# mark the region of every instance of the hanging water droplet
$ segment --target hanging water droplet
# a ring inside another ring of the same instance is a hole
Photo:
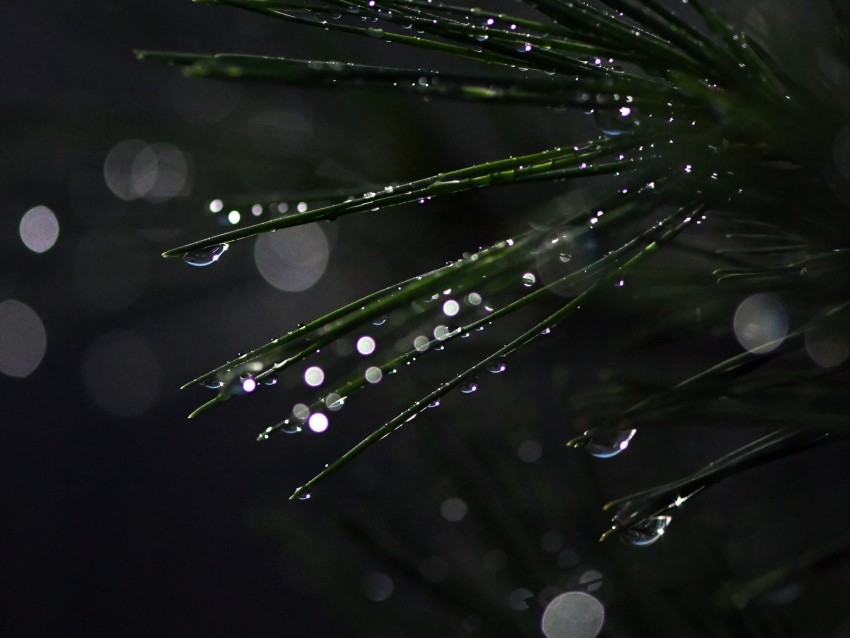
[[[622,537],[625,542],[637,546],[648,546],[656,542],[664,534],[672,519],[670,515],[662,515],[649,517],[635,524],[622,532]]]
[[[611,136],[617,136],[640,124],[636,117],[636,112],[633,106],[623,105],[611,108],[596,108],[593,115],[597,125],[604,134]]]
[[[296,434],[302,432],[302,426],[299,424],[291,422],[288,418],[283,423],[283,425],[280,430],[286,434]]]
[[[428,404],[427,408],[435,408],[439,406],[440,404],[440,400],[436,400]]]
[[[304,492],[300,494],[297,497],[298,500],[304,501],[308,500],[312,498],[312,494],[309,492]]]
[[[630,429],[626,430],[616,430],[593,435],[586,447],[587,452],[597,458],[609,458],[617,455],[627,448],[630,442],[636,433],[636,429]]]
[[[201,267],[210,265],[218,260],[225,251],[230,247],[225,243],[207,248],[188,252],[183,255],[183,260],[188,264],[192,266]]]
[[[493,374],[499,374],[505,371],[507,367],[506,362],[502,359],[498,359],[491,362],[486,365],[487,371]]]
[[[385,324],[387,322],[388,318],[387,316],[383,316],[378,318],[377,318],[372,321],[373,325],[378,326]]]
[[[567,263],[571,261],[572,259],[572,254],[567,252],[561,252],[559,255],[559,260],[563,263]]]
[[[460,391],[465,394],[469,394],[473,393],[478,390],[478,385],[477,380],[472,379],[460,385]]]
[[[198,383],[203,387],[211,389],[216,390],[220,389],[223,385],[222,381],[216,377],[211,377],[202,380]]]
[[[272,386],[277,385],[278,381],[277,377],[273,376],[267,376],[262,379],[261,383],[265,386]]]
[[[534,285],[536,281],[536,277],[533,273],[527,272],[522,275],[522,282],[524,287],[530,287]]]

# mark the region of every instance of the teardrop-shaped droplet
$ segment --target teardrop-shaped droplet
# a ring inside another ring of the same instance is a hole
[[[304,492],[300,494],[297,497],[298,500],[304,501],[308,500],[312,498],[312,494],[309,492]]]
[[[215,390],[219,390],[223,386],[223,382],[219,378],[215,377],[210,377],[200,381],[199,384],[204,387]]]
[[[299,423],[294,423],[288,419],[284,421],[281,431],[286,434],[296,434],[302,432],[302,425]]]
[[[273,376],[267,376],[262,379],[261,383],[265,386],[272,386],[277,385],[278,381],[277,377]]]
[[[460,391],[465,394],[469,394],[473,393],[478,389],[478,385],[477,380],[472,379],[460,385]]]
[[[617,136],[633,128],[638,125],[633,107],[624,105],[619,107],[609,108],[596,108],[593,115],[597,125],[602,132],[609,136]]]
[[[183,260],[188,264],[192,266],[201,267],[210,265],[218,260],[225,251],[230,247],[225,243],[207,248],[188,252],[183,256]]]
[[[629,429],[627,430],[617,430],[595,434],[587,445],[586,450],[593,456],[599,458],[609,458],[617,455],[627,448],[630,442],[636,433],[636,429]]]
[[[621,536],[625,542],[637,546],[648,546],[656,542],[664,534],[673,517],[666,515],[648,517],[623,531]]]
[[[440,400],[438,399],[428,404],[427,408],[435,408],[439,406],[440,404]]]
[[[486,366],[487,371],[493,374],[499,374],[505,371],[507,367],[506,362],[502,359],[498,359],[488,363]]]

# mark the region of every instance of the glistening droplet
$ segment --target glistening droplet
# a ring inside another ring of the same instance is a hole
[[[499,374],[505,371],[507,367],[506,362],[502,359],[498,359],[491,362],[486,365],[487,371],[493,374]]]
[[[477,380],[472,379],[460,385],[460,390],[462,393],[469,394],[474,393],[478,389],[478,385]]]
[[[622,537],[625,542],[637,546],[648,546],[654,543],[664,534],[673,517],[666,515],[649,517],[635,524],[622,532]]]
[[[183,260],[188,264],[192,266],[201,267],[210,265],[218,260],[225,251],[230,247],[225,243],[207,248],[188,252],[183,256]]]
[[[593,435],[589,443],[587,444],[586,449],[592,456],[599,458],[609,458],[617,455],[627,448],[630,442],[636,433],[636,429],[630,429],[626,430],[616,430]]]
[[[299,494],[297,498],[299,500],[304,501],[308,500],[312,498],[312,494],[309,492],[304,492],[300,494]]]

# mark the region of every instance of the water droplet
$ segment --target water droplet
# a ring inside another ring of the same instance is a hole
[[[502,359],[498,359],[491,362],[486,365],[487,371],[493,374],[499,374],[505,371],[507,367],[506,362]]]
[[[435,408],[439,406],[440,404],[440,400],[436,400],[428,404],[427,408]]]
[[[478,390],[478,385],[477,380],[472,379],[460,385],[460,390],[462,393],[469,394],[473,393]]]
[[[572,253],[562,252],[559,255],[559,260],[563,263],[567,263],[571,261],[572,259]]]
[[[210,377],[200,381],[199,384],[204,387],[211,389],[216,390],[220,389],[223,385],[222,381],[216,377]]]
[[[593,115],[597,125],[603,133],[609,136],[617,136],[639,125],[639,121],[636,118],[636,109],[631,106],[623,105],[611,108],[599,108],[595,109]]]
[[[373,325],[377,326],[381,326],[387,322],[388,318],[387,316],[383,316],[375,319],[372,321]]]
[[[522,275],[522,280],[523,286],[528,287],[533,286],[536,282],[536,276],[532,273],[529,272]]]
[[[230,246],[226,243],[203,249],[188,252],[183,256],[183,260],[188,264],[192,266],[201,267],[210,265],[218,260],[221,256]]]
[[[664,534],[673,517],[666,515],[649,517],[635,524],[622,532],[622,537],[624,541],[636,546],[647,546],[653,544]]]
[[[312,494],[309,492],[303,492],[297,496],[297,499],[303,501],[309,500],[312,498]]]
[[[273,376],[267,376],[262,379],[261,383],[265,386],[272,386],[277,385],[278,381],[277,377]]]
[[[283,424],[280,430],[286,434],[296,434],[301,432],[302,428],[300,424],[293,423],[287,418],[283,423]]]
[[[592,437],[586,447],[586,450],[593,456],[599,458],[609,458],[617,455],[627,448],[630,442],[636,433],[635,429],[617,430],[597,434]]]

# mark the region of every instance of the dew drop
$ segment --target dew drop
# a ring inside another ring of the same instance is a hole
[[[533,286],[536,282],[536,276],[532,273],[529,272],[522,275],[522,280],[523,286],[528,287]]]
[[[309,492],[303,492],[297,496],[297,499],[303,501],[309,500],[312,498],[312,494]]]
[[[563,263],[567,263],[571,261],[572,259],[572,253],[562,252],[559,255],[559,260]]]
[[[277,385],[278,381],[277,377],[273,376],[267,376],[262,379],[261,383],[265,386],[272,386]]]
[[[440,400],[436,400],[428,404],[427,408],[435,408],[439,406],[440,404]]]
[[[210,389],[216,390],[220,389],[223,385],[222,381],[216,377],[210,377],[200,381],[199,384],[204,387]]]
[[[507,367],[506,363],[503,359],[499,359],[491,362],[486,365],[487,371],[493,374],[499,374],[505,371]]]
[[[460,386],[460,391],[465,394],[470,394],[475,392],[478,388],[478,384],[475,379],[471,379]]]
[[[204,249],[188,252],[183,256],[183,260],[191,266],[202,267],[210,265],[218,260],[221,256],[230,246],[225,243]]]
[[[654,543],[663,536],[673,517],[666,515],[649,517],[635,524],[622,532],[622,537],[625,542],[637,546],[648,546]]]
[[[597,434],[592,437],[586,447],[587,452],[597,458],[609,458],[617,455],[627,448],[630,442],[636,433],[635,429],[617,430]]]

